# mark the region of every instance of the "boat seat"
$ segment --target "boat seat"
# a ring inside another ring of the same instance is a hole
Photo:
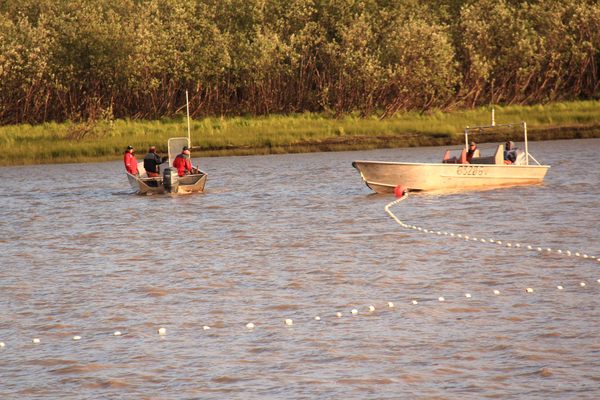
[[[450,150],[446,150],[446,151],[444,155],[442,163],[464,164],[469,164],[466,160],[466,151],[467,150],[463,149],[462,150],[459,157],[450,157]]]
[[[447,163],[450,158],[450,154],[451,154],[450,150],[446,150],[444,154],[442,162],[445,163]]]
[[[472,158],[471,163],[472,164],[494,164],[495,162],[495,157],[493,156],[487,156],[485,157],[477,157]]]
[[[501,144],[499,144],[494,156],[495,164],[500,165],[504,165],[504,146]]]

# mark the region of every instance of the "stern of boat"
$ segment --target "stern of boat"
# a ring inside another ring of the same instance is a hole
[[[179,185],[177,193],[181,194],[192,193],[203,193],[207,179],[207,174],[199,170],[198,169],[199,174],[188,175],[179,178]]]
[[[161,177],[151,178],[134,176],[134,175],[127,173],[127,177],[131,187],[138,194],[153,194],[164,193],[164,189]]]

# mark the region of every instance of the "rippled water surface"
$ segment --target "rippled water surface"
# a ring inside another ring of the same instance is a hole
[[[174,197],[131,195],[121,162],[1,168],[0,249],[0,342],[0,398],[150,398],[154,399],[229,398],[257,399],[510,398],[594,399],[600,397],[600,263],[590,256],[600,256],[599,230],[600,198],[600,139],[530,143],[530,149],[538,160],[552,165],[544,185],[442,195],[415,194],[391,209],[401,220],[420,227],[519,244],[521,248],[465,240],[404,229],[383,211],[393,197],[371,194],[350,164],[355,159],[438,161],[444,149],[428,148],[269,156],[196,159],[209,174],[206,194]],[[586,258],[534,251],[539,246],[590,255]],[[167,328],[166,336],[156,334],[159,327]]]

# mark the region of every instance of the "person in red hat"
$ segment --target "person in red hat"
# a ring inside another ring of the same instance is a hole
[[[187,174],[192,174],[192,166],[190,158],[191,158],[191,154],[188,147],[184,146],[181,154],[178,155],[173,162],[173,167],[177,168],[179,177],[181,177]]]
[[[137,160],[134,155],[134,149],[132,146],[128,146],[124,154],[124,161],[125,167],[128,173],[138,176],[139,174],[138,169],[138,165]]]

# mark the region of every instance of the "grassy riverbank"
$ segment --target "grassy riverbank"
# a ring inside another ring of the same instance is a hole
[[[267,154],[300,152],[353,150],[392,147],[406,147],[461,144],[464,126],[486,125],[490,123],[490,108],[486,107],[472,110],[421,114],[407,113],[386,119],[347,116],[337,119],[318,114],[275,115],[266,117],[205,118],[191,122],[193,157],[211,156]],[[176,120],[147,121],[131,120],[101,120],[84,124],[65,123],[61,124],[51,123],[39,125],[16,125],[0,127],[1,165],[104,161],[119,159],[127,145],[133,145],[142,156],[149,145],[156,145],[160,153],[165,153],[167,138],[187,135],[187,123],[184,117]],[[496,107],[496,124],[527,121],[530,140],[600,137],[600,101],[581,101],[524,107],[520,106]],[[485,137],[485,141],[504,141],[507,133],[501,131],[495,135]]]

